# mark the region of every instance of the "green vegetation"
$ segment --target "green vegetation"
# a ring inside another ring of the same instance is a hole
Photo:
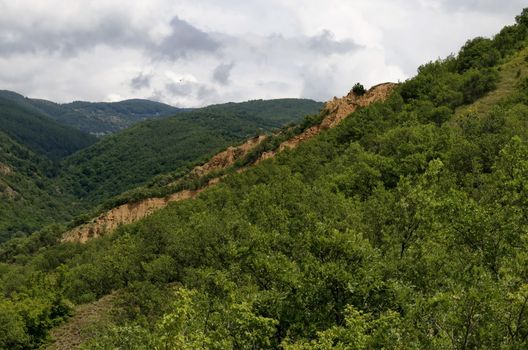
[[[161,103],[147,100],[135,99],[109,103],[96,102],[98,103],[80,101],[64,104],[58,104],[44,100],[31,99],[32,104],[45,112],[57,121],[86,132],[97,135],[107,135],[129,127],[139,122],[151,119],[158,119],[173,116],[186,110],[177,108]]]
[[[293,99],[261,100],[212,106],[181,114],[176,117],[142,123],[113,136],[108,137],[91,147],[77,153],[65,161],[59,180],[68,191],[78,197],[89,207],[100,204],[111,197],[143,184],[155,176],[168,173],[184,174],[195,165],[208,159],[213,155],[230,145],[239,143],[252,136],[277,129],[285,124],[300,121],[304,115],[317,113],[323,104],[311,100]]]
[[[509,26],[487,44],[467,44],[459,56],[422,65],[416,77],[402,84],[387,101],[356,111],[338,126],[243,173],[227,177],[223,183],[203,193],[196,199],[175,203],[137,223],[119,228],[115,234],[83,244],[58,244],[62,228],[50,227],[27,238],[16,238],[0,246],[0,348],[13,349],[37,348],[47,341],[48,330],[71,315],[73,304],[88,303],[116,291],[111,323],[93,330],[93,338],[82,345],[84,349],[375,349],[522,349],[528,348],[528,85],[525,73],[528,63],[528,10],[524,10],[514,26]],[[471,59],[488,55],[491,46],[501,54],[493,64]],[[498,91],[513,84],[513,90]]]
[[[35,153],[13,140],[5,134],[0,131],[0,243],[13,236],[20,236],[40,229],[43,225],[70,218],[68,202],[74,200],[51,184],[51,178],[56,170],[56,166],[48,159]]]
[[[5,98],[0,95],[0,131],[8,135],[13,139],[37,153],[41,154],[53,160],[57,160],[73,153],[92,144],[97,140],[94,137],[72,128],[56,123],[45,115],[30,107],[21,103],[18,103],[9,98]]]
[[[309,100],[287,99],[267,101],[262,100],[211,106],[165,119],[148,121],[117,134],[102,139],[91,147],[82,150],[59,162],[58,157],[76,150],[95,138],[56,123],[44,116],[22,96],[4,91],[1,95],[0,130],[6,133],[0,140],[0,166],[5,165],[11,170],[9,175],[0,173],[0,191],[5,199],[0,205],[2,212],[0,219],[0,243],[14,235],[28,234],[52,222],[64,223],[77,216],[76,222],[87,216],[85,212],[100,204],[110,205],[154,193],[167,192],[165,180],[175,181],[187,174],[190,168],[231,144],[239,143],[251,135],[273,130],[287,123],[298,121],[305,114],[317,112],[323,104]],[[101,104],[116,109],[127,105],[125,101],[118,104]],[[148,183],[149,189],[137,189],[128,194],[123,192]]]
[[[365,94],[366,91],[364,87],[361,83],[357,82],[353,87],[352,90],[356,95],[361,96],[364,94]]]
[[[139,122],[150,119],[158,119],[172,116],[185,110],[154,101],[135,99],[109,103],[99,102],[94,103],[90,102],[78,101],[64,104],[60,104],[46,100],[27,98],[17,93],[5,90],[0,90],[0,99],[9,101],[25,109],[52,119],[59,123],[90,134],[101,136],[113,133],[131,126]]]

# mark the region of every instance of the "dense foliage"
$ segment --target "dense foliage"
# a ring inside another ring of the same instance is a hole
[[[416,77],[402,84],[389,100],[357,111],[337,127],[246,172],[227,177],[223,183],[201,194],[197,199],[175,203],[136,224],[122,227],[113,235],[81,245],[57,243],[61,228],[51,227],[28,238],[12,240],[0,247],[0,289],[4,296],[0,304],[0,347],[11,349],[35,348],[46,341],[46,331],[71,314],[71,303],[86,303],[118,290],[110,324],[103,324],[83,346],[87,349],[270,349],[527,349],[528,343],[528,50],[526,44],[528,16],[526,9],[513,26],[508,27],[490,42],[500,55],[493,64],[466,58],[489,54],[490,45],[466,45],[458,56],[423,65]]]
[[[162,173],[166,178],[177,179],[187,172],[189,168],[229,145],[244,140],[247,136],[260,132],[273,130],[287,123],[297,121],[305,114],[317,112],[323,104],[310,100],[288,99],[266,101],[262,100],[211,106],[163,120],[149,121],[118,134],[101,139],[93,146],[80,151],[60,162],[54,156],[70,153],[84,145],[87,141],[93,142],[94,138],[73,129],[58,124],[43,115],[25,98],[17,94],[4,91],[0,93],[0,130],[11,136],[0,139],[0,171],[3,166],[10,168],[9,174],[0,174],[0,192],[5,200],[0,205],[3,209],[0,219],[0,243],[14,234],[28,234],[52,222],[64,222],[70,220],[73,214],[79,218],[87,217],[86,211],[104,202],[109,205],[144,192],[136,190],[132,195],[125,194],[108,201],[113,196],[147,182],[158,183],[151,178]],[[113,104],[85,104],[91,108],[111,108],[110,112],[130,114],[133,109],[138,116],[150,110],[147,104],[143,104],[145,109],[138,109],[137,100]],[[76,102],[80,107],[86,103]]]
[[[146,122],[104,139],[93,146],[75,154],[65,161],[59,180],[68,190],[89,205],[99,204],[110,197],[145,183],[154,176],[171,172],[184,172],[199,162],[203,162],[215,153],[220,151],[232,144],[236,144],[251,136],[274,130],[288,123],[300,121],[304,115],[318,112],[323,104],[311,100],[295,99],[280,99],[276,100],[259,100],[240,103],[231,103],[212,106],[180,114],[172,118]]]
[[[53,160],[57,160],[73,153],[92,144],[96,141],[95,137],[89,135],[75,129],[65,126],[54,121],[38,111],[22,103],[18,103],[11,99],[0,96],[0,131],[8,135],[13,139],[32,150]]]
[[[69,212],[69,207],[65,204],[67,200],[73,200],[51,185],[50,179],[55,170],[55,165],[48,159],[31,151],[0,131],[0,243],[15,235],[24,235],[42,228],[43,224],[49,224],[57,220],[68,218]]]
[[[116,132],[139,122],[149,119],[154,119],[172,116],[185,110],[161,103],[153,101],[138,99],[126,100],[118,102],[104,103],[106,102],[90,102],[78,101],[70,103],[61,104],[46,100],[27,98],[15,92],[4,90],[0,90],[0,98],[7,101],[14,103],[18,106],[37,114],[43,115],[54,120],[59,123],[90,134],[100,136]]]
[[[111,134],[145,120],[156,119],[173,116],[185,110],[154,101],[135,99],[109,103],[97,102],[86,102],[80,101],[64,104],[57,104],[53,102],[42,100],[34,99],[30,100],[33,105],[44,111],[57,121],[89,133],[97,135],[104,135]]]

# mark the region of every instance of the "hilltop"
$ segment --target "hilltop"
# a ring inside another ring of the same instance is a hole
[[[173,116],[186,110],[158,102],[142,99],[133,99],[116,102],[92,102],[78,101],[61,104],[43,99],[27,98],[15,92],[4,90],[0,90],[0,98],[12,102],[25,109],[45,116],[61,124],[95,136],[102,136],[114,133],[127,128],[142,121],[153,119],[158,119]]]

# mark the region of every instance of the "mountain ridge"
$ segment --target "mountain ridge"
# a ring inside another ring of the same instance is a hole
[[[208,181],[206,186],[193,190],[184,190],[174,193],[162,198],[147,198],[137,202],[123,204],[100,215],[88,223],[79,226],[65,233],[62,239],[63,242],[76,242],[85,243],[90,239],[99,237],[110,233],[122,224],[129,224],[142,219],[157,210],[164,208],[170,203],[194,198],[206,189],[219,183],[223,177],[214,177]],[[264,160],[272,157],[286,149],[292,149],[323,131],[335,127],[358,108],[367,106],[375,102],[381,102],[388,97],[397,84],[391,83],[383,83],[374,86],[363,95],[357,95],[351,90],[346,96],[328,101],[321,112],[324,116],[320,124],[315,125],[290,139],[283,141],[276,150],[263,153],[253,164],[257,164]],[[216,171],[228,168],[244,157],[267,138],[265,134],[250,139],[236,147],[230,147],[214,156],[206,164],[191,169],[191,174],[200,177]],[[245,171],[250,164],[236,170],[238,172]]]

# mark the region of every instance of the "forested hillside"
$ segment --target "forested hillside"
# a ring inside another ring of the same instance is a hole
[[[57,121],[88,133],[100,136],[110,134],[129,127],[139,122],[151,119],[158,119],[172,116],[186,110],[153,101],[138,99],[126,100],[118,102],[105,103],[101,102],[88,102],[80,101],[64,104],[57,104],[46,100],[32,99],[31,103],[35,106],[44,111]]]
[[[69,127],[58,124],[44,115],[23,96],[5,91],[0,94],[0,132],[5,132],[0,142],[0,164],[10,169],[9,176],[0,174],[3,192],[13,194],[1,204],[3,209],[0,219],[0,243],[14,234],[29,234],[52,222],[65,223],[75,216],[81,216],[114,196],[144,183],[154,181],[153,177],[160,175],[176,178],[217,151],[243,140],[249,135],[278,128],[289,122],[299,121],[304,115],[318,112],[322,104],[311,100],[289,99],[266,101],[254,101],[213,106],[161,120],[148,121],[117,134],[101,139],[91,147],[79,150],[95,142],[96,138]],[[124,102],[110,106],[115,109],[126,107]],[[69,157],[62,159],[73,151],[79,151]],[[138,106],[131,106],[134,111]],[[100,104],[102,108],[108,104]]]
[[[117,102],[91,102],[77,101],[70,103],[59,104],[48,100],[27,98],[15,92],[4,90],[0,90],[0,99],[12,102],[19,106],[36,114],[43,115],[54,120],[59,123],[92,135],[102,136],[116,132],[148,119],[157,119],[172,116],[185,110],[161,103],[153,101],[138,99],[134,99]]]
[[[54,121],[38,110],[25,103],[22,97],[15,94],[7,94],[4,91],[0,96],[0,131],[8,135],[13,139],[37,153],[54,160],[58,160],[96,142],[96,138],[85,133],[58,123]]]
[[[99,204],[110,197],[140,185],[158,175],[171,172],[184,174],[195,165],[206,160],[215,153],[230,145],[239,143],[249,137],[266,132],[270,132],[289,123],[298,122],[306,115],[318,113],[323,104],[312,100],[292,99],[280,99],[278,100],[261,100],[212,106],[180,114],[171,118],[141,123],[114,136],[108,137],[91,147],[77,153],[65,161],[59,181],[71,192],[91,206]]]
[[[0,347],[8,349],[36,348],[51,341],[49,334],[51,328],[64,348],[105,349],[528,349],[528,8],[492,39],[478,38],[468,41],[457,55],[422,65],[415,76],[397,87],[388,100],[360,109],[333,128],[242,173],[230,174],[218,185],[201,193],[196,199],[177,202],[132,225],[123,226],[111,235],[80,244],[59,243],[63,230],[54,226],[26,238],[13,239],[0,247]],[[80,317],[69,317],[80,310],[94,319],[79,326]],[[54,328],[66,321],[67,328]]]
[[[50,224],[58,220],[63,220],[69,218],[69,207],[67,203],[73,199],[53,185],[51,180],[56,170],[56,165],[46,158],[33,152],[27,148],[21,145],[2,132],[0,132],[0,243],[17,234],[24,235],[42,228],[44,224]]]

